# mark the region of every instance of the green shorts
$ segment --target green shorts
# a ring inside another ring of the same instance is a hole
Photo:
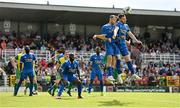
[[[56,80],[60,80],[61,78],[60,74],[59,73],[58,71],[56,75]]]
[[[34,70],[33,73],[34,77],[36,77],[36,72]]]
[[[20,79],[20,77],[21,73],[19,69],[16,69],[16,79]]]

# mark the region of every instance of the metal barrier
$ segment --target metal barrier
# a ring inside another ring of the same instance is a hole
[[[140,57],[143,57],[141,58],[142,62],[142,63],[146,64],[150,62],[160,62],[160,61],[164,63],[170,62],[168,63],[175,63],[173,64],[178,63],[180,63],[180,54],[164,53],[158,54],[142,53]],[[90,57],[94,52],[90,51],[86,52],[88,51],[84,52],[71,51],[67,51],[75,54],[76,54],[78,59],[83,58],[84,61],[88,61]],[[104,51],[103,53],[105,53]]]
[[[10,57],[14,57],[18,54],[19,50],[15,49],[4,49],[6,50],[2,50],[1,55],[2,59],[6,62],[8,62],[10,58]],[[30,52],[34,53],[37,59],[42,59],[49,60],[51,56],[51,55],[49,50],[44,51],[38,50],[34,50]]]
[[[173,54],[167,53],[155,54],[143,53],[142,55],[142,59],[143,63],[146,63],[144,64],[151,62],[160,62],[160,61],[164,63],[170,62],[168,63],[175,63],[173,64],[177,63],[180,63],[180,54]]]
[[[143,58],[141,58],[143,63],[146,64],[150,62],[158,62],[160,61],[166,63],[166,62],[175,63],[180,63],[180,54],[174,54],[166,53],[156,54],[144,53],[140,56]],[[69,50],[65,52],[68,53],[66,54],[72,53],[76,55],[77,59],[83,59],[84,61],[88,61],[90,57],[93,53],[92,51],[87,51],[81,52],[83,51],[79,52],[74,50]],[[4,49],[6,50],[2,50],[1,55],[2,59],[6,62],[8,61],[10,57],[13,57],[18,54],[19,51],[14,49]],[[36,55],[37,59],[42,59],[49,60],[51,57],[50,51],[48,50],[44,51],[38,50],[33,50],[35,51],[31,51]],[[55,54],[57,54],[56,52]]]

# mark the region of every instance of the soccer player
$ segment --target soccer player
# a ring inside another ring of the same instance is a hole
[[[98,46],[96,49],[96,54],[92,55],[90,58],[90,67],[91,73],[90,78],[90,82],[88,90],[88,93],[91,93],[92,85],[93,87],[93,82],[96,76],[97,76],[99,81],[100,81],[100,84],[101,96],[103,96],[103,69],[101,68],[104,68],[103,61],[103,57],[104,56],[100,55],[100,49]]]
[[[59,54],[57,58],[56,69],[57,70],[59,70],[61,66],[65,61],[66,60],[65,55],[65,49],[63,48],[58,51]],[[56,80],[60,80],[60,76],[58,72],[57,75],[55,79],[54,79],[54,83],[50,88],[48,91],[48,93],[52,95],[53,97],[56,90],[57,89],[60,82],[61,81],[55,81]]]
[[[25,50],[21,49],[15,58],[16,60],[17,65],[16,72],[16,80],[14,88],[14,92],[15,91],[15,87],[16,89],[18,83],[20,80],[20,73],[21,75],[20,70],[20,61],[21,57],[24,53],[24,51]]]
[[[132,77],[137,78],[135,79],[140,79],[140,77],[139,76],[135,74],[135,69],[133,68],[132,61],[131,61],[128,49],[126,42],[126,37],[127,35],[134,41],[139,44],[142,44],[142,42],[136,39],[136,38],[132,33],[130,30],[130,29],[128,25],[127,23],[126,25],[127,18],[126,20],[126,15],[124,14],[119,14],[119,21],[118,21],[116,26],[117,26],[115,30],[114,31],[114,36],[116,37],[112,37],[117,39],[117,43],[116,43],[119,49],[121,54],[125,60],[126,64],[127,64],[128,68],[131,72]],[[120,70],[120,64],[119,66],[118,69],[119,70]],[[120,58],[118,62],[119,62],[119,65],[120,63]],[[120,71],[119,71],[119,75],[120,73]],[[117,38],[116,36],[117,33]]]
[[[34,87],[33,95],[38,95],[38,87],[37,78],[35,70],[36,71],[35,69],[33,72],[34,77],[33,80],[34,78],[33,83],[33,89]],[[30,82],[28,77],[26,80],[26,82],[24,92],[25,96],[27,92],[28,87],[30,90]],[[33,69],[36,68],[35,64],[36,66],[36,61],[32,63],[35,63],[33,65]]]
[[[116,67],[116,50],[115,52],[116,46],[114,42],[116,42],[113,39],[115,26],[117,18],[115,15],[110,15],[109,19],[109,23],[108,23],[104,25],[103,25],[101,29],[102,33],[101,35],[94,35],[93,37],[94,39],[98,38],[104,40],[105,40],[106,53],[107,59],[107,63],[106,65],[108,74],[108,78],[111,83],[114,83],[112,82],[116,79],[113,78],[113,72]]]
[[[61,78],[61,84],[59,85],[59,89],[57,99],[61,99],[61,96],[65,86],[68,85],[68,80],[71,84],[72,82],[76,84],[78,89],[78,99],[82,98],[81,94],[82,90],[82,86],[81,81],[78,63],[75,59],[74,61],[74,54],[70,54],[69,56],[69,60],[68,60],[64,63],[62,65],[60,70],[61,70],[60,72],[62,80]],[[78,77],[78,79],[75,75],[77,72]]]
[[[20,61],[21,61],[20,65],[20,69],[21,73],[20,80],[17,85],[14,92],[14,96],[16,96],[18,92],[19,88],[21,85],[23,80],[27,78],[28,75],[30,82],[30,87],[29,85],[30,91],[29,97],[30,96],[34,95],[33,94],[33,90],[32,92],[33,88],[33,84],[34,74],[33,75],[34,67],[33,69],[34,65],[34,62],[36,59],[35,55],[30,53],[30,49],[29,46],[26,46],[25,49],[25,54],[21,57]]]

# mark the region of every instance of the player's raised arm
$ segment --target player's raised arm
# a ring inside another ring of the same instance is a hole
[[[98,35],[94,35],[93,38],[94,40],[98,38],[99,39],[106,41],[109,39],[107,38],[106,37],[106,36],[102,34]]]
[[[130,38],[134,41],[139,44],[142,44],[142,42],[137,39],[134,34],[130,31],[128,32],[128,36],[130,36]]]

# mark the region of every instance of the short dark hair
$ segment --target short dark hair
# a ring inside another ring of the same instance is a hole
[[[58,51],[58,53],[62,53],[65,54],[65,48],[60,48]]]
[[[70,55],[69,53],[69,58],[75,57],[74,56],[74,54],[72,52]]]
[[[117,16],[115,15],[110,15],[109,18],[113,18]]]
[[[118,18],[120,19],[126,15],[124,14],[120,13],[122,14],[118,14]]]

